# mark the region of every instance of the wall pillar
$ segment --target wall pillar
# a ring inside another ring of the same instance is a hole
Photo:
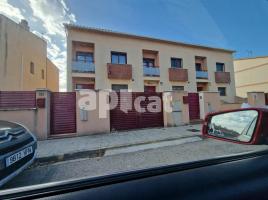
[[[265,106],[266,104],[265,97],[265,93],[263,92],[249,92],[247,93],[248,99],[248,104],[250,104],[252,106]]]
[[[188,93],[184,91],[173,91],[171,92],[163,92],[163,104],[164,126],[177,126],[187,124],[189,123],[189,108],[188,103],[183,99],[187,99]]]
[[[205,119],[205,117],[208,113],[213,112],[219,111],[221,107],[221,103],[219,93],[217,92],[209,92],[205,91],[207,92],[199,92],[199,97],[200,115],[200,119]]]
[[[35,130],[34,130],[39,140],[45,140],[49,137],[50,133],[50,96],[51,94],[49,90],[45,89],[37,89],[36,92],[36,107],[37,105],[36,119]]]

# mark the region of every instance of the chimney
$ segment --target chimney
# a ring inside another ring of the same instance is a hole
[[[24,19],[22,19],[20,23],[20,26],[26,30],[29,31],[30,29],[30,28],[27,21]]]

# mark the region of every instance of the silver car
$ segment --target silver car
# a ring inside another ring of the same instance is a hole
[[[35,136],[24,126],[16,123],[5,121],[0,121],[0,187],[8,181],[10,180],[20,173],[30,165],[32,164],[36,156],[37,141]]]

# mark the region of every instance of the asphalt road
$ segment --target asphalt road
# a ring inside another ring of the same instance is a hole
[[[62,162],[43,166],[39,166],[32,168],[26,170],[4,186],[2,189],[12,188],[37,184],[60,181],[79,178],[92,177],[116,173],[135,170],[145,168],[181,163],[199,160],[240,153],[260,150],[268,148],[268,146],[263,145],[259,146],[242,145],[219,141],[212,139],[206,139],[187,143],[162,147],[158,147],[153,149],[141,150],[134,152],[123,153],[123,149],[120,154],[113,154],[97,158],[88,158]]]

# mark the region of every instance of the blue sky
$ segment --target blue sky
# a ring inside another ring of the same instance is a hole
[[[62,91],[66,86],[66,49],[65,34],[62,23],[75,23],[81,25],[108,29],[135,34],[185,42],[225,48],[236,50],[234,57],[238,58],[243,57],[268,55],[268,0],[0,0],[0,12],[17,22],[22,18],[28,21],[32,32],[47,40],[48,44],[48,57],[60,68],[60,87]]]
[[[100,0],[96,1],[88,0],[67,0],[79,24],[96,27],[106,28],[114,30],[138,34],[187,42],[234,49],[237,51],[235,57],[268,55],[268,39],[268,0],[185,0]]]

